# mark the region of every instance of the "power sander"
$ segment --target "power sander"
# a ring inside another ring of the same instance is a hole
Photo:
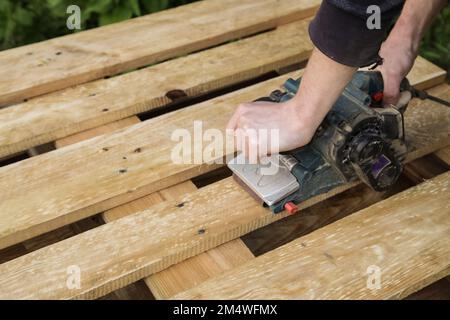
[[[383,82],[381,73],[376,71],[358,71],[343,92],[317,130],[311,142],[306,146],[287,152],[269,156],[269,164],[249,164],[242,153],[228,163],[236,180],[261,202],[275,213],[286,210],[294,214],[298,209],[297,205],[309,198],[326,192],[342,184],[357,180],[361,180],[376,191],[385,191],[396,182],[403,170],[403,165],[407,152],[403,115],[412,97],[429,98],[411,87],[406,78],[401,85],[401,92],[410,93],[401,95],[403,100],[395,106],[382,107],[383,91]],[[294,97],[299,89],[301,78],[296,80],[288,79],[284,85],[284,91],[278,90],[267,96],[256,101],[284,102]],[[270,165],[278,166],[275,174],[265,174],[262,167]]]

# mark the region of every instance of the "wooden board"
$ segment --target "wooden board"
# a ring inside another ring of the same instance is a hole
[[[64,137],[75,132],[97,127],[103,124],[166,105],[171,101],[166,95],[173,90],[182,90],[189,96],[194,96],[247,79],[263,74],[280,66],[287,65],[307,59],[312,49],[312,43],[308,40],[307,29],[308,21],[301,21],[281,27],[275,31],[171,61],[111,79],[97,81],[40,97],[10,108],[0,109],[0,155],[6,155]],[[445,71],[419,57],[410,79],[420,79],[421,87],[430,87],[445,76]]]
[[[306,60],[312,50],[312,44],[309,39],[307,30],[309,19],[283,26],[274,31],[222,46],[109,79],[96,81],[39,97],[10,108],[0,109],[0,157],[41,144],[58,139],[77,132],[100,126],[107,123],[166,105],[172,101],[169,97],[174,90],[181,90],[188,96],[195,96],[252,78],[276,69]]]
[[[274,31],[170,61],[144,69],[109,79],[89,83],[46,95],[12,107],[0,110],[0,156],[6,155],[67,136],[76,132],[100,126],[106,123],[166,105],[171,102],[170,92],[181,90],[190,97],[204,93],[260,75],[280,67],[306,60],[309,56],[312,49],[307,30],[309,19],[284,26]]]
[[[287,77],[300,75],[293,73],[184,109],[105,135],[4,167],[0,168],[0,189],[7,191],[0,195],[0,219],[3,223],[0,227],[0,248],[6,247],[80,219],[109,209],[186,180],[205,172],[215,169],[221,165],[191,164],[181,165],[172,163],[171,150],[179,143],[171,140],[173,130],[185,128],[193,137],[193,124],[195,120],[203,119],[203,129],[214,128],[223,129],[235,108],[241,101],[251,101],[270,92],[284,82]],[[410,158],[418,157],[448,145],[450,111],[446,108],[428,101],[415,101],[407,113],[407,131],[414,140],[410,142],[414,150]],[[433,93],[447,99],[450,93],[449,87],[444,85],[433,89]]]
[[[418,184],[428,179],[432,178],[449,170],[450,170],[450,166],[437,159],[432,155],[427,155],[427,156],[417,159],[406,165],[403,172],[403,175],[415,184]]]
[[[250,251],[243,243],[241,239],[236,239],[191,258],[148,277],[145,281],[155,298],[160,299],[166,299],[178,293],[193,287],[204,281],[225,271],[240,265],[254,257]],[[174,200],[182,198],[185,194],[196,190],[195,185],[189,181],[182,184],[169,188],[107,211],[104,214],[105,221],[110,222],[147,209],[156,204],[168,200]]]
[[[243,266],[232,270],[195,288],[174,297],[181,299],[400,299],[450,274],[450,204],[448,199],[450,184],[450,172],[448,172],[343,219],[257,258]],[[378,267],[381,272],[379,289],[367,285],[370,280],[368,272],[374,272]]]
[[[178,293],[191,288],[206,280],[222,273],[237,266],[241,265],[254,257],[250,251],[240,239],[236,239],[193,257],[146,278],[145,281],[155,298],[160,299],[166,299]],[[105,212],[103,216],[106,222],[110,222],[150,208],[154,205],[169,200],[173,201],[179,200],[188,193],[198,190],[193,183],[189,181],[184,183],[174,186],[112,209]]]
[[[300,237],[308,234],[318,229],[335,222],[347,216],[407,189],[412,186],[406,179],[400,178],[398,182],[389,190],[384,192],[376,192],[365,184],[361,184],[356,187],[321,202],[304,210],[299,214],[293,215],[262,228],[256,230],[242,237],[243,241],[254,254],[258,256],[275,249]]]
[[[99,136],[104,134],[113,132],[117,130],[122,129],[141,122],[137,116],[131,116],[133,117],[126,118],[98,127],[77,133],[55,141],[55,147],[58,149],[67,146]]]
[[[4,264],[0,266],[0,298],[51,298],[55,299],[78,298],[96,298],[129,284],[165,269],[170,266],[237,238],[249,232],[286,217],[286,213],[275,215],[261,207],[234,182],[231,177],[187,195],[176,201],[167,201],[142,212],[115,221],[80,235],[68,241],[64,241]],[[67,267],[75,265],[84,270],[82,288],[68,290],[64,282],[67,276]],[[357,185],[353,183],[336,188],[328,193],[307,200],[298,206],[302,210]]]
[[[23,299],[41,299],[48,298],[57,299],[80,298],[92,299],[101,296],[163,270],[170,266],[237,238],[244,234],[287,216],[283,213],[276,215],[261,207],[234,182],[231,177],[190,194],[184,195],[182,199],[177,201],[167,201],[142,212],[118,220],[0,265],[0,298]],[[79,268],[83,280],[80,288],[70,289],[66,286],[67,269],[73,266]],[[355,183],[336,188],[329,193],[308,200],[300,205],[301,210],[356,185]],[[233,207],[227,207],[231,202]]]
[[[34,44],[0,52],[0,105],[20,101],[25,98],[32,97],[121,72],[213,46],[227,41],[273,28],[277,26],[314,15],[320,0],[262,0],[258,1],[248,0],[208,0],[119,23]]]
[[[240,265],[254,257],[250,251],[243,243],[240,239],[236,239],[198,255],[169,268],[144,279],[146,284],[151,290],[154,297],[158,299],[166,299],[180,292],[187,290],[212,277],[218,275],[227,270]],[[110,222],[129,215],[145,210],[158,203],[168,200],[175,200],[182,197],[185,194],[197,190],[196,186],[190,181],[188,181],[157,192],[109,210],[105,211],[102,215],[105,222]],[[137,117],[132,117],[96,128],[59,140],[55,142],[56,147],[59,148],[88,139],[132,125],[141,122]],[[136,288],[131,288],[125,287],[112,298],[121,298],[129,296],[127,292],[133,292],[135,296]]]
[[[200,283],[248,261],[254,257],[250,251],[240,239],[236,239],[193,257],[157,273],[145,278],[145,282],[150,289],[154,297],[158,299],[166,299],[178,293],[194,287]],[[169,200],[178,200],[188,193],[198,190],[192,182],[188,181],[181,184],[160,191],[110,210],[106,211],[103,215],[105,221],[110,222],[124,217],[150,208],[154,205]]]
[[[436,152],[435,155],[440,159],[449,165],[450,165],[450,147],[446,147],[448,148],[444,148]]]

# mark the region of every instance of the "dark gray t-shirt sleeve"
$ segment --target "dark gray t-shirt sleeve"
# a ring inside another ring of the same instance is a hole
[[[389,29],[393,21],[400,13],[405,0],[324,0],[315,18],[310,24],[309,31],[311,39],[315,46],[323,53],[332,59],[342,64],[354,67],[362,67],[374,64],[380,61],[379,50],[382,43],[385,39]],[[367,13],[367,8],[371,5],[376,5],[380,7],[381,14],[380,17],[380,29],[369,29],[367,26],[367,20],[372,13]]]

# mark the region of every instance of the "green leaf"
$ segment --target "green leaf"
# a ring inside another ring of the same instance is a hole
[[[100,14],[105,13],[111,9],[114,5],[112,0],[92,0],[87,4],[87,8],[86,8],[84,13],[89,14],[93,12],[100,13]]]
[[[17,7],[14,13],[14,19],[20,24],[26,26],[30,26],[33,22],[33,13],[21,7]]]
[[[130,6],[134,15],[139,16],[141,15],[141,9],[140,11],[139,1],[137,0],[130,0],[129,3]]]
[[[103,13],[100,17],[99,22],[101,26],[105,25],[122,21],[131,18],[133,13],[131,9],[125,6],[120,6],[115,8],[114,8],[112,12],[104,14]]]

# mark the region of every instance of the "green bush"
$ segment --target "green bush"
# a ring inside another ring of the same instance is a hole
[[[76,4],[81,8],[82,29],[84,30],[128,19],[134,17],[155,12],[198,0],[0,0],[0,50],[6,49],[52,38],[73,32],[66,27],[66,20],[68,16],[66,10],[69,5]]]
[[[82,9],[82,30],[88,29],[146,14],[155,12],[198,0],[0,0],[0,50],[6,49],[56,37],[73,32],[67,29],[66,24],[67,15],[66,10],[69,5],[76,4]],[[446,7],[425,36],[420,49],[420,54],[442,67],[450,71],[450,8]]]
[[[427,59],[435,63],[446,70],[450,75],[450,7],[447,6],[436,19],[431,28],[427,32],[424,37],[420,49],[420,54]]]

